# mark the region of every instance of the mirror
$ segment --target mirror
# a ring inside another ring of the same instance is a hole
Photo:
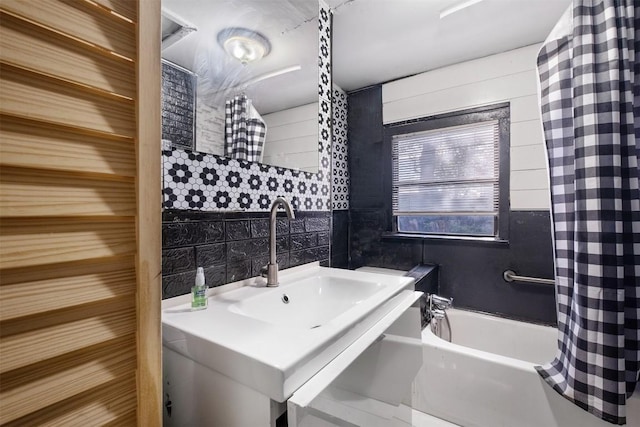
[[[171,81],[171,94],[178,98],[175,102],[180,105],[180,112],[163,109],[163,120],[180,125],[169,134],[163,132],[163,143],[188,149],[183,140],[192,141],[191,150],[310,172],[318,172],[319,119],[318,114],[318,0],[163,0],[163,43],[162,47],[163,75],[170,74],[186,86],[175,88],[176,81]],[[190,96],[195,102],[188,104]]]

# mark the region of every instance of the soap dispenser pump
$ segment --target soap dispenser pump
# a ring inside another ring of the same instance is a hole
[[[207,287],[205,283],[204,271],[202,267],[198,267],[195,281],[195,285],[191,288],[192,294],[192,299],[191,306],[192,310],[199,310],[207,308],[207,300],[206,293]]]

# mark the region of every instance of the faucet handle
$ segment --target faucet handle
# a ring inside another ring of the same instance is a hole
[[[443,306],[448,307],[452,305],[453,299],[454,298],[446,298],[433,294],[432,293],[431,298],[432,303],[439,306]]]
[[[433,318],[437,320],[442,319],[445,317],[445,311],[440,309],[434,309],[433,311],[432,309],[432,314]]]

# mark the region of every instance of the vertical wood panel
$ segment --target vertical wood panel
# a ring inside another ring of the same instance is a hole
[[[160,256],[160,0],[3,0],[0,4],[0,55],[2,87],[0,94],[0,163],[1,169],[0,204],[0,425],[18,426],[161,425]]]
[[[161,319],[160,314],[161,292],[161,220],[160,216],[161,196],[161,186],[159,182],[161,174],[159,155],[161,148],[161,96],[160,27],[160,1],[156,0],[138,1],[138,51],[146,55],[138,55],[137,79],[138,83],[137,126],[137,181],[138,203],[137,227],[138,321],[137,330],[138,344],[138,389],[137,422],[139,427],[160,426],[162,422],[162,405]]]

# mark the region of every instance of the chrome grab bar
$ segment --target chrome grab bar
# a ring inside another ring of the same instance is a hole
[[[517,275],[514,271],[510,270],[506,270],[503,274],[503,279],[508,282],[516,281],[533,283],[542,284],[554,285],[556,281],[552,279],[534,278],[536,277],[521,276]]]

